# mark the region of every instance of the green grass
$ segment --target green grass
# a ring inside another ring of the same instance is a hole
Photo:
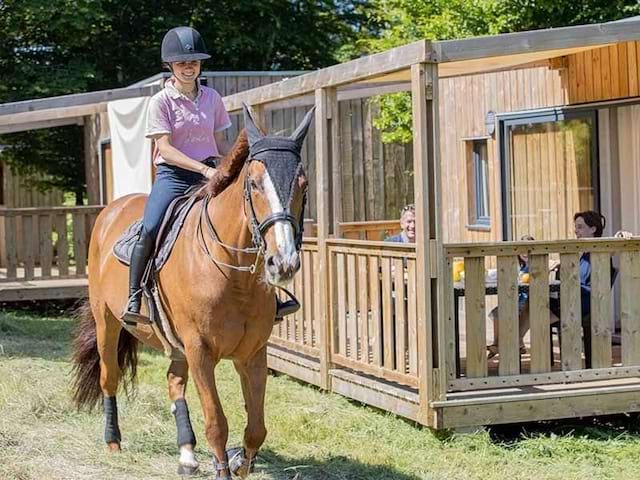
[[[394,416],[296,382],[285,376],[269,377],[266,413],[269,433],[252,479],[396,479],[400,480],[421,479],[627,479],[640,478],[640,420],[636,417],[616,417],[531,424],[524,426],[496,427],[473,434],[437,433]],[[103,426],[101,413],[76,412],[71,404],[69,348],[73,323],[69,316],[3,309],[0,318],[0,479],[174,479],[177,462],[174,421],[170,413],[165,381],[166,358],[147,351],[141,353],[138,391],[134,398],[119,397],[123,450],[121,454],[107,454],[102,439]],[[224,362],[218,370],[218,385],[230,426],[230,445],[240,444],[245,415],[237,378],[230,364]],[[199,441],[197,453],[206,473],[210,472],[211,465],[203,429],[203,419],[196,393],[191,384],[188,396],[195,430]]]

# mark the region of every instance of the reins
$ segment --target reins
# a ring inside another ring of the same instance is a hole
[[[196,235],[201,248],[210,261],[219,267],[223,266],[237,271],[244,272],[255,273],[260,257],[263,252],[262,244],[257,247],[254,240],[253,247],[245,248],[240,248],[227,244],[222,241],[217,233],[209,215],[207,209],[210,201],[213,197],[208,193],[203,199],[202,206],[197,227]],[[212,240],[219,245],[228,250],[239,253],[255,254],[256,258],[253,264],[249,266],[234,265],[226,263],[216,259],[211,253],[206,243],[202,226],[203,220],[207,226],[207,229]]]
[[[207,208],[213,197],[207,193],[203,199],[196,234],[200,247],[211,262],[220,267],[226,267],[236,271],[254,273],[261,257],[264,253],[266,245],[264,234],[267,229],[279,221],[286,221],[290,223],[294,230],[296,241],[296,247],[299,251],[302,241],[304,210],[306,203],[306,192],[303,197],[302,211],[300,221],[290,214],[290,204],[284,211],[272,214],[259,223],[254,208],[251,196],[251,186],[246,175],[244,183],[244,201],[243,206],[245,217],[247,217],[246,205],[249,204],[249,219],[252,236],[252,247],[240,248],[225,243],[220,239],[208,213]],[[256,255],[255,261],[249,266],[227,264],[215,258],[209,250],[204,236],[203,221],[206,225],[210,238],[220,246],[229,251]]]

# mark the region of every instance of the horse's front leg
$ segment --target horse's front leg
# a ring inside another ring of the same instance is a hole
[[[179,475],[190,475],[196,472],[199,466],[194,454],[194,449],[196,445],[196,439],[192,428],[185,396],[186,387],[188,379],[188,363],[184,360],[182,361],[172,361],[167,373],[167,377],[169,393],[172,404],[171,410],[175,417],[177,430],[177,443],[180,450],[180,454],[178,472]]]
[[[228,424],[216,389],[214,372],[215,368],[214,356],[203,339],[198,338],[194,339],[185,339],[185,351],[187,359],[202,405],[205,421],[205,432],[208,443],[214,455],[214,467],[216,471],[216,479],[225,480],[231,480],[225,449],[228,437]]]
[[[267,375],[267,368],[266,345],[247,362],[235,362],[234,365],[240,376],[247,415],[247,424],[244,434],[244,451],[234,451],[234,455],[230,455],[230,467],[233,473],[244,478],[249,474],[252,469],[256,454],[263,443],[267,433],[265,425],[264,410],[264,405]]]

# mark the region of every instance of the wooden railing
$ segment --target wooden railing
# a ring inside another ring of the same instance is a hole
[[[414,246],[337,239],[328,241],[329,267],[332,312],[330,312],[332,352],[331,363],[417,388],[418,382],[416,271],[416,255]]]
[[[414,245],[342,239],[333,239],[327,242],[329,261],[330,308],[326,316],[332,333],[328,338],[331,364],[416,388],[418,384],[418,345],[417,322],[416,255]],[[318,246],[315,238],[304,238],[301,270],[294,278],[292,291],[302,302],[302,309],[275,326],[270,339],[270,343],[318,360],[320,356],[321,305],[319,287],[321,283]]]
[[[312,238],[304,238],[301,255],[301,270],[296,274],[291,291],[300,300],[302,307],[297,313],[285,317],[284,321],[275,325],[270,339],[270,343],[296,351],[315,358],[319,357],[318,340],[318,329],[317,320],[320,316],[318,312],[321,308],[317,286],[319,281],[318,262],[318,249],[316,240]],[[286,299],[286,295],[281,295],[282,300]]]
[[[343,238],[378,241],[384,240],[387,237],[399,233],[400,229],[400,225],[398,220],[383,220],[381,221],[353,222],[344,222],[339,224],[340,231]]]
[[[522,242],[490,244],[444,245],[447,262],[444,281],[445,295],[445,312],[440,318],[439,342],[442,347],[439,357],[444,373],[444,381],[448,392],[510,386],[521,386],[638,376],[640,372],[640,250],[640,240],[594,239],[586,241]],[[487,289],[485,266],[493,259],[497,265],[497,295],[499,335],[499,355],[489,364],[487,358]],[[520,352],[518,292],[524,289],[528,292],[530,336],[526,362]],[[590,316],[582,316],[581,309],[580,258],[584,253],[589,253],[591,268]],[[551,325],[554,318],[550,312],[550,290],[558,290],[561,320],[556,325],[559,336],[560,363],[553,365]],[[617,277],[620,291],[621,344],[619,353],[612,348],[613,306],[612,274]],[[464,259],[464,320],[456,314],[456,295],[460,299],[461,285],[454,283],[452,269],[454,259]],[[518,254],[529,255],[529,280],[526,287],[518,276]],[[550,256],[560,257],[560,286],[550,280]]]
[[[19,280],[86,277],[88,246],[92,228],[98,214],[103,207],[99,206],[80,206],[75,207],[24,208],[10,209],[0,209],[0,261],[7,274],[0,277],[0,282],[9,282]]]
[[[365,240],[380,241],[389,236],[394,235],[400,232],[400,224],[399,220],[382,220],[378,221],[348,222],[339,223],[340,237],[359,240]],[[317,226],[312,219],[305,220],[304,232],[305,236],[311,237],[315,237],[317,233]]]

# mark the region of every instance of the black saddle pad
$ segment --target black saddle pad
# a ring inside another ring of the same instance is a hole
[[[154,256],[154,267],[155,271],[159,271],[166,262],[169,257],[176,240],[188,213],[197,200],[195,195],[188,194],[177,198],[172,202],[166,212],[158,234]],[[133,247],[139,238],[142,228],[142,219],[139,219],[129,226],[114,245],[113,252],[117,259],[129,267]]]

